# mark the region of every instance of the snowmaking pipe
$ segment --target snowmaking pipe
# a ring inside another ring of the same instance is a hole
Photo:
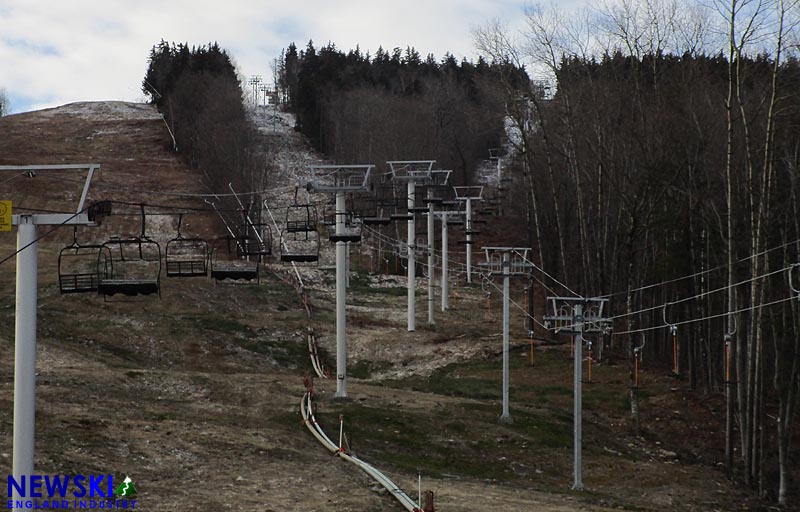
[[[410,512],[422,512],[416,502],[411,498],[391,480],[385,475],[371,465],[355,456],[348,454],[340,449],[325,433],[317,422],[311,409],[310,393],[305,393],[301,400],[301,412],[305,424],[314,437],[333,454],[337,455],[341,458],[357,466],[384,487],[404,508]]]

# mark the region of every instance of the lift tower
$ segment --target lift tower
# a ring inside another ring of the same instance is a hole
[[[574,480],[572,488],[576,490],[583,490],[582,473],[582,350],[585,334],[597,334],[609,332],[611,321],[603,316],[604,308],[609,299],[605,298],[563,297],[553,296],[547,298],[552,308],[552,315],[544,316],[544,324],[558,333],[569,334],[575,336],[574,345]]]
[[[435,277],[435,206],[443,203],[443,192],[447,187],[452,170],[432,170],[430,181],[427,186],[427,194],[424,201],[427,205],[427,237],[428,267],[428,323],[432,325],[435,324],[435,289],[434,285]],[[443,259],[443,269],[446,264]],[[442,243],[446,243],[446,238]]]
[[[417,184],[424,184],[430,181],[434,160],[419,160],[415,161],[387,161],[394,181],[400,183],[407,182],[407,190],[408,212],[410,216],[407,226],[407,239],[408,275],[408,321],[407,330],[411,332],[415,331],[415,301],[416,269],[415,214],[415,188]]]
[[[373,165],[315,165],[310,167],[312,178],[307,184],[307,190],[311,193],[333,193],[335,197],[335,233],[329,237],[330,241],[336,244],[336,329],[337,351],[337,388],[335,399],[347,399],[346,344],[346,258],[347,244],[360,242],[360,233],[349,232],[346,223],[347,216],[345,194],[368,191],[368,181]]]
[[[483,186],[460,186],[453,187],[457,201],[464,202],[465,204],[466,219],[465,232],[466,237],[463,242],[466,247],[466,273],[467,284],[472,284],[472,252],[473,236],[477,233],[473,228],[473,220],[472,216],[473,210],[473,203],[477,201],[481,201],[483,193]]]
[[[513,247],[483,247],[485,258],[484,262],[479,263],[486,279],[490,279],[495,276],[501,275],[503,279],[503,336],[502,340],[503,362],[503,378],[502,411],[499,421],[505,423],[513,423],[509,410],[509,361],[510,301],[510,292],[509,281],[511,277],[526,277],[530,274],[532,266],[528,259],[529,248]]]
[[[0,166],[0,172],[9,172],[35,179],[36,173],[46,171],[85,172],[86,176],[75,214],[11,214],[11,225],[17,226],[15,340],[13,447],[12,474],[15,480],[20,482],[22,476],[32,475],[34,468],[35,405],[38,281],[38,226],[97,226],[103,214],[109,213],[111,203],[97,203],[85,208],[85,204],[93,174],[100,169],[100,164],[67,164],[55,165]],[[16,492],[9,499],[17,499]]]

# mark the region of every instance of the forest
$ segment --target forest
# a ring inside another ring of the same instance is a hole
[[[797,452],[791,442],[800,385],[800,305],[798,298],[800,239],[798,172],[800,161],[800,68],[798,57],[798,2],[717,1],[709,5],[680,0],[626,0],[567,17],[561,10],[532,7],[525,10],[525,28],[516,33],[496,21],[474,30],[476,45],[486,58],[519,65],[522,61],[544,70],[545,82],[516,101],[510,114],[522,135],[516,152],[526,185],[519,202],[526,204],[528,240],[543,267],[585,296],[610,297],[614,331],[601,341],[633,368],[637,347],[643,346],[647,357],[671,361],[677,351],[674,371],[685,377],[692,388],[704,394],[725,393],[725,464],[730,475],[765,497],[786,505]],[[632,379],[630,402],[632,425],[638,426],[637,394]],[[509,98],[518,94],[517,87],[508,84]]]
[[[163,115],[174,137],[175,147],[182,159],[194,168],[201,170],[209,190],[227,190],[228,183],[233,183],[237,188],[261,190],[267,174],[265,170],[266,162],[244,106],[242,87],[235,67],[228,53],[216,43],[191,48],[185,43],[174,44],[162,40],[151,49],[148,59],[148,67],[141,88]]]
[[[297,129],[305,135],[315,147],[336,161],[355,163],[373,163],[391,160],[435,159],[441,168],[453,170],[453,179],[460,184],[469,184],[473,180],[476,162],[487,157],[489,148],[497,147],[504,134],[505,100],[499,77],[505,75],[513,86],[522,88],[530,81],[523,68],[503,62],[457,60],[449,53],[439,62],[429,53],[425,59],[412,47],[396,48],[388,52],[379,47],[373,57],[357,48],[344,53],[331,43],[317,50],[310,40],[304,50],[298,51],[294,44],[289,45],[278,61],[277,79],[283,102],[297,117]]]

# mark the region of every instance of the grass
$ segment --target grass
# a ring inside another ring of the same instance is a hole
[[[365,360],[360,360],[355,363],[349,365],[347,370],[348,376],[360,379],[368,379],[375,373],[392,367],[391,362],[381,361],[376,362]],[[327,357],[322,358],[327,360]]]
[[[371,294],[384,295],[394,297],[407,296],[407,288],[398,286],[372,286],[368,274],[361,272],[355,272],[351,274],[350,281],[350,290],[358,295],[365,294]]]
[[[423,468],[428,475],[436,477],[455,476],[482,479],[501,478],[511,471],[504,462],[477,457],[472,449],[457,449],[459,433],[446,429],[441,417],[432,418],[422,414],[394,409],[375,408],[360,404],[348,404],[343,406],[335,404],[316,415],[322,424],[328,425],[327,430],[331,433],[339,414],[344,414],[345,430],[350,433],[354,453],[368,461],[378,462],[412,474]]]

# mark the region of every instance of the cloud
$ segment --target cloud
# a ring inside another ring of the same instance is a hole
[[[271,61],[292,41],[302,48],[312,38],[318,47],[331,41],[344,50],[360,45],[362,51],[413,46],[422,54],[433,53],[440,59],[447,50],[458,57],[474,56],[469,28],[493,17],[514,17],[521,12],[520,2],[508,0],[409,0],[403,3],[375,0],[324,1],[310,0],[291,2],[272,0],[261,1],[233,0],[200,6],[196,0],[173,0],[169,2],[151,0],[123,1],[71,0],[67,3],[42,0],[4,0],[0,12],[0,84],[18,104],[12,106],[16,112],[57,105],[73,101],[110,99],[141,100],[140,84],[147,66],[146,60],[151,47],[162,39],[198,45],[216,41],[231,53],[244,75],[259,74],[269,78]]]

